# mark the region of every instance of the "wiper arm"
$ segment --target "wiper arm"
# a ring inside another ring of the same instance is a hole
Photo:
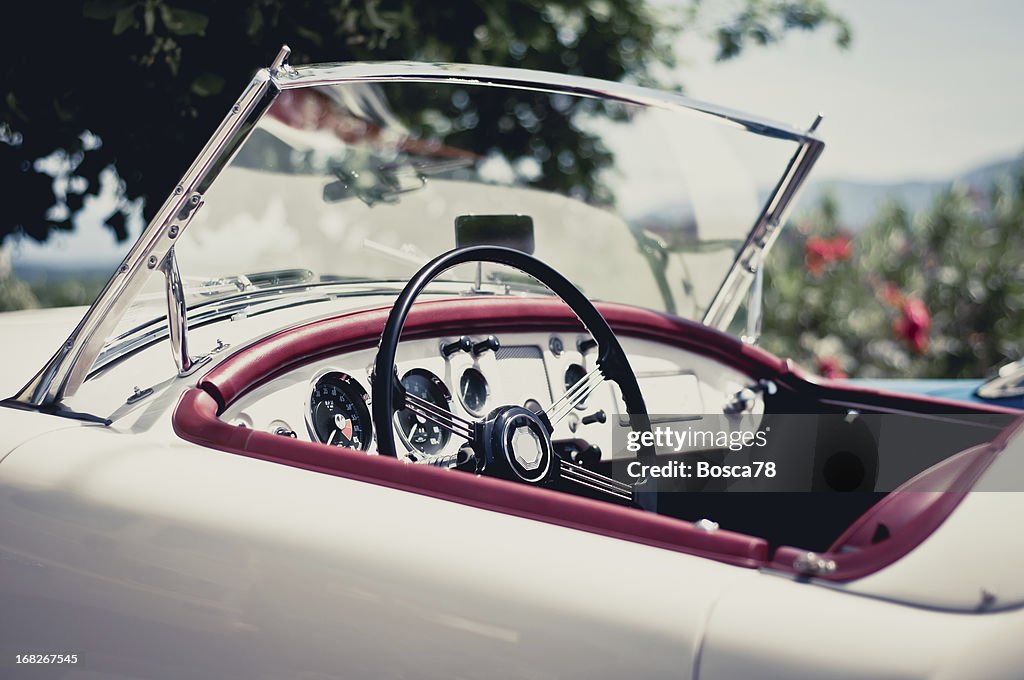
[[[257,273],[232,275],[206,280],[194,286],[187,286],[187,293],[197,293],[206,297],[230,293],[244,292],[249,290],[299,284],[309,282],[315,279],[314,273],[308,269],[294,268],[293,269],[271,270]]]

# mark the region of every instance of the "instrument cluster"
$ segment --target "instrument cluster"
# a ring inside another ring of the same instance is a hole
[[[553,441],[570,443],[603,460],[615,454],[611,423],[628,423],[617,385],[606,381],[568,409],[563,398],[575,390],[590,390],[597,355],[596,344],[587,334],[530,332],[411,340],[400,343],[396,366],[402,386],[417,399],[417,407],[457,422],[480,420],[499,406],[522,406],[536,412],[555,408]],[[370,377],[376,349],[363,349],[315,362],[268,381],[232,405],[222,416],[231,423],[375,454],[376,438],[372,416]],[[708,358],[646,340],[621,338],[635,372],[654,424],[675,414],[721,413],[735,393],[749,384],[750,378]],[[411,461],[439,461],[457,455],[464,441],[455,431],[404,408],[396,413],[392,422],[399,456]]]
[[[498,405],[512,403],[539,410],[553,397],[547,363],[566,354],[561,336],[551,336],[546,349],[538,345],[522,344],[503,345],[495,335],[480,338],[462,337],[442,340],[437,346],[437,361],[425,362],[443,370],[436,372],[420,364],[400,372],[401,385],[411,394],[425,401],[438,413],[481,418]],[[306,420],[309,437],[324,444],[368,451],[373,447],[373,425],[370,407],[369,386],[351,374],[334,368],[318,371],[310,381]],[[412,458],[435,455],[446,451],[452,442],[452,434],[448,429],[407,409],[396,412],[394,424],[399,440]],[[558,362],[556,383],[559,389],[568,391],[587,376],[586,353],[597,345],[587,339],[579,339],[574,355]],[[501,404],[495,400],[495,390],[488,376],[503,383]],[[572,432],[580,426],[580,414],[573,414],[568,425]],[[520,380],[531,373],[533,378],[524,393]],[[587,422],[604,422],[604,411],[592,416]],[[587,406],[585,399],[576,408],[583,411]],[[520,392],[518,399],[508,400],[516,392]],[[448,381],[437,374],[443,373]]]

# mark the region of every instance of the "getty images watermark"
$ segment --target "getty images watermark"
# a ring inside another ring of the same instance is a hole
[[[626,450],[631,453],[638,453],[645,448],[652,448],[657,452],[669,452],[677,454],[687,451],[724,450],[736,452],[767,446],[770,427],[760,430],[745,430],[703,429],[688,425],[683,427],[662,425],[643,431],[630,430],[627,434]],[[753,460],[746,464],[716,464],[709,460],[697,460],[691,461],[671,459],[653,464],[637,460],[629,461],[625,466],[626,475],[635,481],[653,478],[740,478],[775,477],[777,473],[775,461]]]

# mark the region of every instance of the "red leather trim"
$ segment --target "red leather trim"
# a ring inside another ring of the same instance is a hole
[[[853,549],[862,550],[872,548],[875,531],[879,525],[884,525],[894,537],[904,538],[909,531],[919,531],[922,527],[921,518],[931,516],[954,493],[959,501],[967,490],[961,481],[965,473],[972,469],[986,467],[991,458],[991,449],[987,444],[967,450],[942,462],[903,484],[872,507],[852,524],[847,529],[829,548],[829,552],[839,553]]]
[[[207,373],[198,384],[217,398],[222,409],[240,395],[266,379],[327,355],[371,347],[378,343],[389,309],[354,312],[316,321],[281,331],[240,350]],[[409,315],[403,333],[403,339],[434,337],[450,334],[513,332],[534,330],[572,332],[583,329],[566,304],[555,298],[494,298],[465,298],[417,303]],[[758,378],[775,376],[788,370],[789,364],[760,349],[744,344],[733,337],[694,322],[648,310],[612,303],[598,303],[597,307],[618,334],[655,341],[698,352]]]
[[[821,557],[835,562],[835,570],[826,574],[816,574],[815,578],[833,581],[849,581],[871,574],[893,563],[913,550],[932,534],[956,508],[1009,440],[1024,428],[1024,417],[1020,417],[991,442],[966,450],[927,470],[898,487],[854,522]],[[805,554],[806,550],[787,546],[776,549],[770,568],[795,573],[794,562]],[[876,543],[870,543],[878,523],[884,523],[890,532],[889,538]]]
[[[178,436],[202,446],[300,468],[380,485],[575,529],[709,558],[744,567],[761,567],[767,559],[767,545],[764,540],[722,530],[711,533],[700,530],[689,524],[650,513],[496,479],[469,475],[427,466],[405,464],[391,458],[287,438],[252,429],[233,426],[219,419],[217,403],[211,395],[198,388],[191,388],[184,392],[173,414],[173,427]]]
[[[702,354],[756,378],[769,378],[796,392],[815,392],[815,397],[875,407],[912,411],[921,407],[935,413],[993,413],[1020,414],[1014,409],[921,396],[891,393],[813,376],[787,359],[781,359],[758,347],[743,343],[734,337],[695,322],[645,309],[612,303],[596,304],[617,334],[654,341]],[[236,352],[207,373],[198,384],[217,398],[221,409],[262,381],[324,356],[371,347],[378,343],[389,309],[378,309],[354,312],[312,322],[278,332]],[[579,322],[566,305],[555,298],[521,298],[495,297],[442,300],[416,303],[406,323],[402,338],[412,339],[454,334],[529,331],[571,332],[582,330]]]

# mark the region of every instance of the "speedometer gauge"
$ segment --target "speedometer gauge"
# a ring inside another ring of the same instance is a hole
[[[432,454],[441,450],[449,442],[450,432],[434,422],[403,408],[395,416],[400,435],[408,447],[425,454]],[[428,370],[416,368],[409,371],[401,378],[401,383],[409,393],[430,403],[438,410],[446,414],[450,413],[451,393],[439,378]]]
[[[321,375],[314,383],[309,402],[307,421],[311,435],[321,442],[330,445],[346,447],[366,451],[369,447],[372,437],[372,422],[369,411],[367,394],[358,382],[350,376],[341,372],[333,371]]]

